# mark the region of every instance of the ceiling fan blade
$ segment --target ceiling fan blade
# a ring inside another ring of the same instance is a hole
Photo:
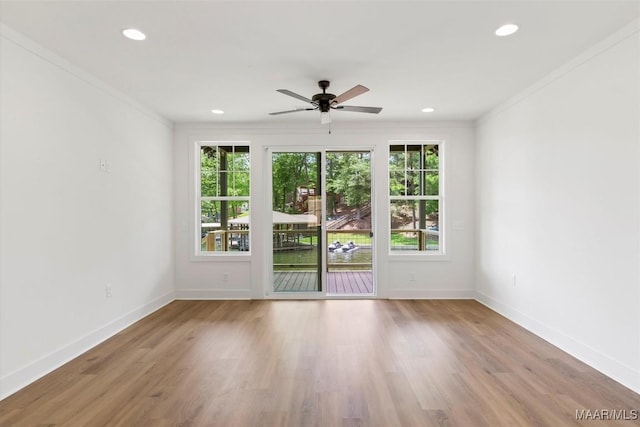
[[[332,104],[339,104],[364,93],[370,90],[364,86],[360,85],[356,85],[356,86],[343,93],[332,100]]]
[[[317,109],[315,108],[298,108],[292,110],[282,111],[269,113],[269,115],[278,115],[283,114],[296,112],[303,111],[311,111]]]
[[[312,100],[301,95],[295,93],[286,89],[278,89],[277,91],[281,93],[295,98],[309,103],[313,103]]]
[[[355,106],[337,106],[332,108],[347,111],[358,112],[369,113],[378,114],[382,109],[382,107],[375,107]]]

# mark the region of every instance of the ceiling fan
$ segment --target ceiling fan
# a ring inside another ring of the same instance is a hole
[[[318,86],[322,89],[322,93],[316,94],[310,99],[286,89],[278,89],[277,91],[284,94],[309,103],[312,107],[302,107],[291,110],[268,113],[271,115],[277,115],[305,111],[319,110],[321,113],[321,123],[326,124],[331,123],[330,110],[339,110],[357,112],[378,114],[382,109],[381,107],[370,107],[358,106],[340,105],[344,102],[370,90],[363,85],[357,85],[338,96],[330,93],[326,93],[326,89],[330,86],[330,82],[326,80],[322,80],[318,82]]]

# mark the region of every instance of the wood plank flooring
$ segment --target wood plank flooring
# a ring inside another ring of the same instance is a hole
[[[327,290],[329,294],[349,294],[353,295],[360,294],[373,294],[373,273],[370,271],[336,271],[327,273]]]
[[[291,301],[258,301],[175,301],[0,403],[0,426],[362,426],[613,426],[636,425],[633,421],[576,420],[576,410],[640,410],[640,396],[627,389],[474,301],[340,300]]]
[[[337,271],[327,273],[327,288],[329,294],[348,294],[352,295],[373,294],[373,275],[371,271]],[[314,292],[318,290],[317,281],[317,273],[313,272],[279,271],[274,273],[274,290],[277,292]]]
[[[311,292],[318,291],[318,276],[317,272],[284,271],[278,271],[273,273],[274,275],[274,292]]]

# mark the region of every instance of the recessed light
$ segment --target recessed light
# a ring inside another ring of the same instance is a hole
[[[129,28],[122,31],[123,35],[128,38],[132,40],[140,41],[146,39],[146,35],[139,30],[133,28]]]
[[[501,37],[503,36],[507,36],[513,34],[518,30],[518,26],[514,24],[505,24],[496,30],[495,33],[496,35]]]
[[[224,112],[224,111],[219,109],[214,109],[210,111],[214,114],[220,115],[225,113]]]
[[[429,107],[425,107],[427,108],[423,108],[422,107],[421,112],[426,113],[430,113],[435,111],[435,108]]]

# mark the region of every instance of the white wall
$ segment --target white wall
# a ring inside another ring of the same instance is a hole
[[[640,279],[639,275],[640,201],[640,85],[638,22],[634,22],[481,120],[477,129],[476,166],[476,281],[478,296],[481,301],[636,391],[640,391]]]
[[[173,299],[172,131],[170,125],[135,105],[90,76],[3,26],[0,41],[0,354],[0,399]],[[100,159],[107,160],[111,170],[107,173],[100,170]],[[107,299],[105,289],[107,282],[112,284],[113,296]]]
[[[271,232],[270,223],[258,219],[270,218],[271,213],[265,198],[268,194],[264,164],[265,147],[303,147],[347,149],[361,147],[374,148],[375,210],[376,260],[379,296],[396,298],[423,297],[472,298],[473,294],[473,127],[468,123],[396,124],[363,124],[341,125],[336,118],[331,134],[315,125],[260,128],[248,124],[231,127],[216,126],[180,125],[176,127],[174,153],[176,232],[176,286],[178,298],[264,298],[269,282],[267,275],[265,254],[269,249],[266,236]],[[252,255],[247,258],[237,257],[199,262],[190,259],[189,246],[193,244],[190,218],[195,217],[189,193],[194,184],[189,155],[196,140],[223,141],[250,141],[252,161]],[[398,139],[415,140],[441,138],[446,141],[448,175],[447,188],[448,259],[424,262],[425,259],[392,257],[388,255],[388,153],[389,141]],[[229,281],[223,281],[223,272],[229,272]]]

